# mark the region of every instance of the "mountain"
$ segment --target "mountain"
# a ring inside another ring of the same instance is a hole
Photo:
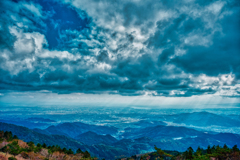
[[[71,122],[73,123],[68,122],[66,123],[62,123],[55,126],[50,126],[42,131],[47,134],[52,135],[56,134],[68,136],[74,138],[79,135],[86,132],[91,131],[97,133],[101,135],[111,134],[112,135],[116,134],[118,131],[118,129],[114,127],[104,126],[100,126],[87,124],[79,122]]]
[[[195,150],[198,146],[205,148],[209,145],[222,145],[226,144],[230,146],[232,146],[236,144],[240,145],[240,135],[234,134],[229,133],[211,134],[206,133],[192,129],[184,127],[170,126],[163,126],[159,125],[159,126],[143,128],[144,129],[134,128],[128,128],[125,130],[127,131],[122,134],[122,136],[127,139],[132,139],[134,140],[148,137],[148,138],[147,140],[146,138],[144,143],[150,145],[148,146],[153,146],[155,145],[165,150],[176,150],[181,151],[186,150],[188,146],[192,146]]]
[[[185,137],[198,136],[202,136],[206,134],[206,133],[192,129],[184,127],[172,126],[167,126],[157,125],[159,126],[151,127],[147,127],[142,129],[128,128],[127,128],[126,132],[121,135],[125,138],[134,139],[143,137],[156,138],[170,138]]]
[[[9,124],[0,122],[0,130],[6,131],[10,131],[15,135],[16,135],[21,139],[27,142],[31,141],[35,143],[35,144],[39,143],[43,144],[44,143],[48,145],[58,145],[63,148],[63,147],[70,148],[74,150],[80,148],[83,150],[88,150],[88,148],[82,143],[68,137],[60,135],[47,135],[39,133],[25,127],[13,125],[14,124]]]
[[[110,135],[109,134],[105,135],[99,135],[94,132],[90,131],[89,131],[87,132],[86,132],[75,137],[74,139],[75,139],[88,145],[98,144],[102,143],[103,144],[111,144],[116,142],[119,141]]]
[[[33,117],[25,119],[28,121],[37,122],[42,122],[51,123],[55,123],[56,121],[49,119],[42,118],[38,117]]]
[[[240,120],[233,119],[229,117],[224,116],[211,113],[207,112],[195,112],[191,113],[185,113],[170,115],[163,116],[160,118],[166,120],[164,121],[169,121],[175,123],[182,123],[187,125],[200,126],[198,127],[214,126],[233,127],[240,127]]]
[[[160,121],[152,121],[144,120],[140,120],[140,121],[133,123],[132,124],[136,126],[144,128],[147,127],[151,127],[159,125],[168,125],[164,122]]]
[[[116,148],[122,148],[124,150],[130,151],[130,155],[132,155],[141,153],[145,153],[153,150],[153,146],[155,145],[152,145],[149,143],[150,141],[151,140],[145,137],[142,138],[138,139],[124,139],[118,141],[118,142],[111,144]]]
[[[47,124],[49,123],[41,122],[37,122],[29,121],[25,119],[16,118],[13,118],[9,119],[0,119],[0,122],[6,123],[13,124],[20,126],[21,126],[33,129],[34,128],[46,128],[51,125]]]
[[[66,147],[65,148],[69,149],[70,148],[74,151],[75,151],[79,148],[83,151],[88,151],[94,156],[108,160],[111,160],[121,156],[122,155],[129,156],[131,155],[131,151],[126,150],[112,146],[101,144],[93,145],[89,146],[83,143],[71,138],[61,135],[49,135],[43,134],[27,128],[26,127],[18,126],[11,124],[4,123],[0,122],[0,130],[5,131],[10,131],[15,135],[16,135],[21,139],[27,142],[31,141],[35,143],[35,144],[39,143],[42,144],[44,143],[50,146],[54,145],[58,145],[62,148]]]
[[[197,150],[193,150],[192,147],[188,147],[184,152],[173,151],[167,150],[163,150],[155,146],[154,149],[156,151],[142,154],[137,154],[130,157],[123,157],[116,160],[124,160],[122,159],[129,160],[127,159],[136,160],[154,160],[158,159],[165,160],[239,160],[240,158],[240,151],[237,146],[230,148],[226,145],[222,146],[224,147],[218,146],[210,146],[206,149],[200,148],[200,146]]]
[[[54,128],[62,131],[55,134],[45,134],[48,131],[36,129],[32,130],[25,127],[18,126],[4,123],[0,123],[0,130],[11,131],[20,138],[26,141],[32,141],[35,143],[45,143],[48,145],[58,145],[61,147],[71,148],[74,152],[79,148],[84,151],[88,151],[94,156],[107,159],[113,159],[121,157],[122,155],[129,156],[148,152],[153,151],[153,146],[155,145],[165,150],[172,150],[185,151],[190,145],[193,149],[197,149],[198,146],[205,148],[209,145],[219,145],[223,146],[226,142],[227,146],[240,145],[240,135],[228,133],[210,134],[184,127],[158,125],[158,126],[142,128],[127,128],[122,134],[123,139],[117,140],[113,136],[109,135],[101,135],[96,132],[91,131],[87,131],[83,128],[77,129],[85,132],[80,134],[72,138],[70,136],[60,135],[55,135],[58,134],[67,134],[67,128],[60,129],[60,126],[65,127],[66,124],[72,124],[70,123],[65,123],[65,125],[60,125],[52,128]],[[106,133],[112,131],[112,127],[95,126],[91,125],[90,129],[96,128],[97,131],[102,131],[99,133]],[[71,130],[71,125],[69,125],[69,131],[72,137],[75,129]],[[77,126],[74,122],[72,126]],[[86,124],[82,125],[86,127]]]
[[[35,144],[31,142],[27,143],[19,139],[15,135],[13,136],[11,132],[5,131],[7,132],[1,131],[0,132],[0,140],[1,138],[0,145],[0,159],[3,160],[11,160],[9,159],[16,160],[33,159],[37,160],[44,159],[63,159],[74,160],[79,159],[77,160],[90,159],[94,159],[96,160],[98,158],[92,158],[88,151],[83,152],[82,150],[78,149],[75,155],[71,149],[62,148],[58,146],[48,146],[45,144]]]

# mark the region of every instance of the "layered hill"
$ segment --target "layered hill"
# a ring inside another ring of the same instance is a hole
[[[7,132],[0,131],[0,159],[3,160],[29,160],[33,159],[36,160],[54,160],[58,159],[67,160],[74,160],[79,159],[77,160],[90,159],[98,159],[96,158],[92,158],[88,151],[83,152],[81,149],[76,150],[76,154],[70,149],[62,148],[58,145],[54,146],[48,146],[44,143],[43,145],[39,143],[36,145],[32,142],[31,141],[27,143],[21,140],[19,140],[17,136],[13,136],[11,132],[5,131]]]
[[[202,127],[213,126],[233,127],[240,127],[240,120],[234,119],[230,117],[222,116],[224,115],[219,115],[207,112],[204,111],[204,112],[183,113],[170,115],[167,115],[159,117],[161,119],[165,121],[167,121],[175,123],[179,123],[189,125]]]
[[[54,135],[58,134],[59,135],[63,135],[68,136],[73,138],[79,135],[89,131],[97,133],[101,135],[111,134],[112,135],[116,134],[118,131],[118,129],[114,127],[104,126],[100,126],[87,124],[79,122],[71,122],[73,123],[68,122],[66,123],[62,123],[55,126],[54,125],[50,126],[47,128],[43,130],[35,130],[37,131],[45,134]]]
[[[32,141],[35,143],[45,143],[48,145],[57,145],[75,150],[79,148],[84,151],[88,151],[94,156],[107,159],[114,159],[123,155],[128,156],[149,152],[154,150],[154,145],[165,150],[170,150],[185,151],[190,145],[193,149],[197,149],[198,147],[205,148],[209,145],[218,145],[222,146],[226,144],[231,147],[235,145],[240,145],[240,137],[238,134],[224,133],[207,133],[184,127],[158,125],[144,128],[126,128],[121,134],[122,139],[117,139],[108,133],[116,134],[117,129],[112,127],[100,126],[92,125],[87,129],[88,124],[77,123],[66,123],[62,125],[53,126],[58,131],[49,133],[49,128],[45,130],[36,129],[32,130],[25,127],[17,126],[12,124],[0,123],[0,130],[11,131],[26,142]],[[71,126],[76,127],[71,130]],[[86,126],[82,128],[79,126]],[[90,128],[93,131],[89,131]]]
[[[118,141],[117,139],[113,137],[109,134],[105,135],[99,135],[94,132],[90,131],[89,131],[87,132],[86,132],[75,137],[75,139],[88,145],[98,144],[102,143],[103,144],[112,144]]]

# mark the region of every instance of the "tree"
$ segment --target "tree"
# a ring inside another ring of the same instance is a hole
[[[159,158],[163,158],[163,157],[165,154],[165,152],[159,148],[158,149],[155,145],[154,148],[159,156],[161,157]]]
[[[42,146],[43,148],[47,148],[47,146],[44,142]]]
[[[67,149],[64,147],[62,150],[62,152],[67,153]]]
[[[22,152],[21,155],[24,159],[28,159],[29,157],[29,156],[26,152]]]
[[[207,154],[212,154],[212,151],[210,145],[209,145],[207,149]]]
[[[197,149],[195,154],[198,156],[201,156],[202,154],[202,150],[199,146],[198,149]]]
[[[216,146],[214,144],[211,150],[213,154],[216,150]]]
[[[187,156],[186,159],[188,159],[192,160],[193,159],[193,155],[194,149],[193,151],[192,147],[189,147],[187,150],[188,154],[187,152]]]
[[[14,157],[20,153],[21,152],[17,149],[12,149],[10,152],[10,154],[14,155]]]
[[[224,149],[228,149],[228,147],[225,143],[223,147]]]
[[[75,152],[78,153],[83,153],[83,152],[80,148]]]
[[[17,139],[19,138],[15,135],[14,134],[13,139]]]
[[[17,146],[18,145],[18,141],[14,141],[13,140],[12,145]]]
[[[29,147],[33,147],[34,146],[34,142],[30,141],[29,143],[28,141],[28,145]]]
[[[8,139],[7,140],[7,141],[11,141],[13,139],[11,130],[10,132],[6,131],[4,134],[4,138]]]
[[[39,147],[42,147],[40,143],[39,144],[38,142],[37,147],[41,148]]]
[[[86,151],[82,154],[84,154],[83,157],[84,158],[90,158],[91,156],[89,152],[87,151]]]
[[[9,147],[10,146],[4,146],[1,150],[6,153],[6,157],[7,155],[10,151],[11,151]]]
[[[235,153],[236,152],[240,150],[238,148],[237,145],[234,145],[232,149]]]
[[[33,151],[34,149],[34,143],[31,141],[29,142],[28,143],[29,149],[28,147],[29,151]]]
[[[67,152],[67,154],[73,154],[73,152],[70,148]]]
[[[51,149],[48,149],[48,159],[52,154],[53,153]]]

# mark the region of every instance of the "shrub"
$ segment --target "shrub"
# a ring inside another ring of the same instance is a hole
[[[29,157],[29,156],[26,152],[22,152],[21,155],[24,159],[28,159]]]
[[[89,152],[87,151],[86,150],[83,154],[85,155],[82,157],[86,158],[90,158],[91,156]]]

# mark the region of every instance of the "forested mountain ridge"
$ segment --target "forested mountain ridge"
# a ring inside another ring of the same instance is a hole
[[[88,124],[79,123],[85,128],[74,128],[81,132],[75,132],[71,131],[69,135],[67,129],[71,130],[71,127],[63,128],[59,127],[63,125],[53,126],[59,130],[65,131],[63,136],[63,132],[49,133],[44,130],[36,129],[29,129],[25,127],[0,122],[0,130],[6,131],[10,131],[26,142],[32,141],[36,144],[38,143],[42,144],[44,143],[49,146],[56,145],[70,149],[74,151],[79,148],[84,151],[88,151],[91,155],[108,160],[110,160],[122,157],[129,157],[131,156],[154,151],[154,144],[155,146],[164,150],[175,150],[179,152],[184,152],[190,145],[195,150],[199,147],[206,149],[208,145],[214,146],[224,146],[224,144],[230,147],[240,144],[240,135],[229,133],[208,133],[195,130],[190,128],[175,126],[166,126],[160,125],[143,128],[126,128],[124,132],[118,137],[113,136],[118,129],[111,127],[90,125],[88,130]],[[102,133],[107,133],[110,131],[113,135]],[[94,132],[94,127],[97,130]],[[65,122],[64,126],[66,126]]]
[[[231,149],[226,144],[222,147],[218,145],[217,146],[213,145],[215,146],[208,146],[208,148],[207,149],[203,149],[199,147],[195,152],[190,146],[185,152],[170,151],[168,150],[161,150],[160,148],[154,147],[156,151],[150,153],[142,154],[135,155],[127,158],[121,158],[117,160],[239,160],[240,158],[240,151],[237,146],[238,145],[234,145]]]
[[[12,132],[5,131],[0,131],[0,159],[3,160],[32,160],[30,159],[39,160],[69,160],[82,160],[87,159],[92,160],[98,158],[93,158],[88,151],[84,151],[84,153],[81,149],[77,149],[75,153],[72,149],[62,148],[58,145],[47,146],[45,143],[41,144],[39,143],[35,144],[31,141],[27,143],[23,141],[18,139],[19,138],[15,135],[13,136]]]
[[[58,145],[48,146],[45,143],[41,144],[39,143],[35,145],[32,141],[27,143],[23,141],[18,139],[16,135],[13,136],[12,132],[4,131],[6,132],[0,131],[0,160],[32,160],[30,159],[38,160],[87,160],[85,159],[92,160],[96,160],[99,158],[93,158],[88,151],[82,151],[81,149],[77,149],[75,152],[70,149],[62,148]],[[220,160],[224,159],[239,160],[240,158],[240,152],[236,144],[230,149],[226,144],[222,147],[218,145],[219,146],[214,146],[210,147],[209,145],[207,149],[203,149],[199,147],[195,152],[190,146],[185,152],[170,151],[166,151],[162,150],[156,146],[154,147],[155,151],[150,153],[142,154],[135,155],[127,158],[121,158],[117,160],[214,160]]]

